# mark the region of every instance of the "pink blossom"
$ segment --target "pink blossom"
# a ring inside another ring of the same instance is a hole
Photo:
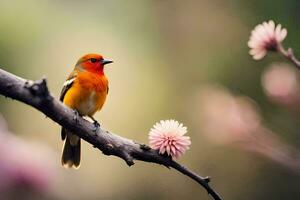
[[[3,196],[3,194],[8,194],[13,191],[19,188],[26,188],[26,192],[32,192],[36,191],[46,195],[50,190],[50,188],[54,182],[56,171],[54,167],[51,162],[53,158],[53,152],[45,146],[40,144],[36,142],[30,142],[20,138],[14,135],[7,130],[7,126],[4,120],[0,114],[0,162],[0,192]],[[3,197],[0,195],[0,199]]]
[[[259,111],[254,101],[244,96],[236,96],[226,89],[214,87],[207,87],[201,93],[200,100],[201,132],[201,140],[205,139],[202,136],[206,137],[212,144],[233,146],[239,149],[260,155],[292,170],[297,173],[300,173],[300,155],[299,151],[288,144],[283,142],[278,136],[263,124]]]
[[[149,140],[150,146],[154,149],[159,150],[160,155],[165,153],[173,158],[178,158],[185,153],[185,151],[189,149],[189,145],[191,144],[190,137],[186,136],[184,136],[187,132],[187,128],[177,121],[173,120],[162,120],[158,123],[156,123],[149,133]]]
[[[294,110],[299,106],[300,100],[300,96],[299,77],[297,76],[297,72],[293,67],[283,63],[276,63],[269,66],[263,74],[262,79],[262,84],[265,91],[268,96],[275,102],[285,106],[290,106]]]
[[[247,143],[252,140],[255,135],[261,126],[261,119],[255,103],[250,99],[244,96],[235,96],[225,89],[216,87],[208,87],[203,89],[202,93],[200,97],[200,117],[202,126],[201,127],[201,133],[212,143],[219,145],[232,145],[243,144]]]
[[[258,60],[262,59],[267,53],[267,51],[277,51],[278,48],[282,41],[286,38],[287,34],[287,30],[286,29],[281,27],[281,24],[278,24],[275,28],[275,24],[274,21],[270,20],[269,22],[262,22],[264,23],[258,25],[252,30],[250,38],[248,42],[248,45],[251,49],[249,53],[253,56],[253,59]]]

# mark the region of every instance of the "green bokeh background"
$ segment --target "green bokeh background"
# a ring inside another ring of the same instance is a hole
[[[280,57],[272,55],[259,62],[252,60],[248,53],[247,42],[252,28],[257,24],[270,19],[282,24],[288,29],[288,35],[284,45],[293,47],[296,54],[300,55],[300,17],[299,10],[300,2],[296,0],[227,0],[186,0],[128,0],[74,1],[42,0],[12,1],[0,0],[0,66],[4,69],[22,77],[35,80],[45,76],[52,94],[58,97],[63,83],[79,57],[89,52],[98,52],[115,61],[105,69],[110,81],[110,92],[103,110],[95,115],[104,127],[123,136],[147,143],[147,133],[153,124],[162,119],[174,118],[187,125],[192,141],[191,149],[180,161],[201,175],[209,175],[213,178],[211,185],[227,200],[300,199],[300,185],[299,176],[260,157],[226,147],[217,147],[209,143],[201,135],[200,126],[194,113],[197,107],[196,95],[202,86],[209,83],[224,85],[235,93],[249,96],[258,102],[266,122],[271,128],[277,131],[284,140],[296,146],[300,146],[299,120],[283,109],[273,104],[265,97],[261,85],[261,74],[265,67],[273,61],[282,61]],[[151,164],[139,162],[129,169],[121,159],[103,155],[86,143],[83,144],[81,169],[76,171],[60,169],[60,154],[62,143],[60,139],[60,127],[37,111],[21,103],[0,97],[0,111],[6,120],[11,131],[27,140],[34,140],[49,146],[55,152],[57,167],[63,175],[47,199],[127,199],[134,200],[161,199],[210,199],[206,192],[191,180],[175,171]]]

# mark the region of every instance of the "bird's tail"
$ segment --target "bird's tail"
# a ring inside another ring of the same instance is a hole
[[[62,132],[66,132],[67,133],[65,139],[62,154],[61,162],[64,167],[68,168],[72,168],[78,169],[80,165],[81,149],[81,141],[79,137],[71,133],[66,130],[62,130]]]

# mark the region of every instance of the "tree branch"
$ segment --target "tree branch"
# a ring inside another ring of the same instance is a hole
[[[216,200],[221,200],[221,198],[209,185],[210,178],[205,178],[198,175],[187,168],[176,162],[169,157],[164,155],[160,155],[157,151],[152,149],[144,144],[140,144],[132,140],[119,136],[101,128],[95,129],[94,125],[90,122],[76,115],[73,110],[69,108],[59,101],[54,98],[49,92],[46,84],[46,80],[44,79],[37,81],[26,80],[0,69],[0,94],[10,98],[15,99],[32,106],[43,113],[57,123],[67,129],[77,134],[81,138],[100,150],[106,155],[113,155],[121,158],[130,166],[134,164],[134,160],[138,160],[160,164],[169,168],[173,168],[185,175],[193,179],[206,189],[207,192]]]

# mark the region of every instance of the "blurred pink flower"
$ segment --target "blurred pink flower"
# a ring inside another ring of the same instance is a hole
[[[263,74],[262,79],[262,84],[265,91],[268,96],[274,101],[285,106],[291,106],[296,108],[299,107],[300,103],[300,93],[299,82],[296,70],[293,67],[283,63],[276,63],[269,66]]]
[[[232,144],[246,143],[253,140],[253,137],[257,131],[260,127],[261,123],[261,118],[257,111],[256,105],[250,98],[244,97],[238,97],[234,96],[224,89],[217,88],[213,87],[208,87],[202,91],[200,99],[200,108],[201,126],[202,131],[201,131],[206,138],[213,143],[221,145]]]
[[[275,24],[274,21],[270,20],[269,22],[262,22],[264,23],[258,25],[252,30],[250,38],[248,42],[248,45],[251,49],[249,53],[253,56],[253,59],[258,60],[262,59],[267,53],[267,51],[276,51],[278,48],[280,43],[284,40],[287,35],[287,31],[286,29],[281,27],[281,24],[278,24],[275,28]]]
[[[20,138],[12,134],[7,130],[7,126],[4,120],[0,114],[0,178],[0,194],[8,194],[12,189],[16,190],[21,188],[25,188],[27,192],[38,192],[42,194],[46,194],[49,190],[56,176],[56,171],[51,161],[53,159],[53,155],[52,151],[45,146],[40,144],[36,142],[30,142]],[[9,199],[8,197],[4,199]]]
[[[159,150],[159,153],[162,154],[166,153],[173,158],[178,158],[185,153],[185,151],[189,149],[189,145],[191,144],[190,137],[186,136],[184,136],[187,132],[187,128],[182,125],[184,124],[177,122],[179,121],[171,120],[162,120],[158,123],[156,123],[149,133],[149,140],[150,146],[154,149]]]
[[[207,87],[202,93],[200,100],[200,113],[202,121],[201,122],[201,132],[211,143],[219,145],[230,145],[240,149],[260,155],[272,160],[279,164],[300,174],[300,154],[299,150],[280,140],[280,138],[263,124],[255,102],[249,98],[236,96],[226,90],[212,87]]]

